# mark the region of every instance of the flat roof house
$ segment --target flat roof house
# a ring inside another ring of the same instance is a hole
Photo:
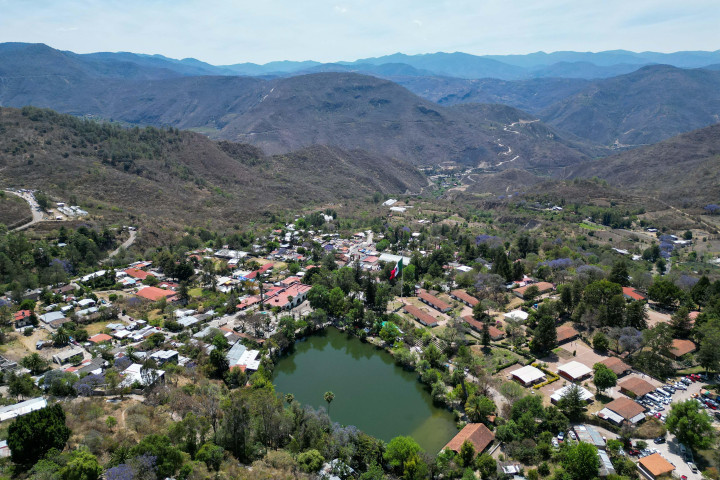
[[[550,398],[551,399],[551,403],[556,404],[568,393],[572,385],[566,385],[561,388],[552,394]],[[589,403],[593,401],[594,395],[589,391],[583,387],[578,385],[580,391],[581,397],[585,402]]]
[[[527,387],[532,385],[545,380],[545,375],[542,371],[537,368],[530,365],[528,365],[512,372],[511,373],[511,377],[523,385]]]
[[[31,399],[12,405],[10,405],[0,408],[0,422],[22,416],[36,410],[39,410],[47,406],[47,402],[45,398],[40,397]]]
[[[576,361],[573,361],[558,367],[558,374],[566,379],[571,381],[576,382],[588,377],[592,374],[593,370],[581,363]]]

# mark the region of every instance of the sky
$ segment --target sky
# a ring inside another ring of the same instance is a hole
[[[720,50],[720,8],[715,0],[290,0],[0,0],[0,42],[21,42],[44,43],[54,48],[82,53],[105,51],[126,51],[180,58],[190,57],[218,65],[248,62],[263,63],[279,60],[349,61],[399,52],[411,54],[460,51],[477,55],[516,54],[557,50],[596,51],[619,49],[641,51]]]

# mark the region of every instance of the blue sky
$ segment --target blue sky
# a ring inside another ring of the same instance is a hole
[[[641,51],[720,50],[720,9],[716,0],[430,0],[121,0],[0,0],[0,42],[12,41],[45,43],[55,48],[83,53],[101,51],[130,51],[140,53],[157,53],[176,58],[192,57],[215,64],[311,59],[321,61],[350,60],[399,52],[411,54],[444,51],[461,51],[474,54],[502,54],[565,50],[592,51],[619,49]]]

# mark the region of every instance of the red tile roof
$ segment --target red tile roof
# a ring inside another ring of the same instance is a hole
[[[427,326],[433,326],[437,325],[437,319],[429,314],[412,305],[407,304],[403,307],[406,312],[412,316],[418,321],[423,324]]]
[[[608,357],[600,362],[611,370],[617,375],[621,375],[629,370],[630,370],[630,366],[617,357]]]
[[[563,325],[557,328],[557,342],[562,343],[578,336],[580,334],[570,325]]]
[[[459,452],[463,443],[467,440],[472,444],[477,454],[482,452],[491,444],[495,437],[494,433],[487,428],[483,423],[469,423],[442,449],[448,449]]]
[[[483,329],[483,323],[476,320],[470,315],[462,316],[462,320],[469,324],[472,328],[481,333]],[[488,328],[489,333],[492,340],[498,340],[504,337],[505,333],[491,324]]]
[[[460,289],[451,291],[451,296],[455,297],[473,307],[479,303],[479,300],[466,292],[465,290]]]
[[[442,312],[448,310],[452,308],[449,304],[443,301],[426,291],[421,288],[418,293],[419,298]]]
[[[669,462],[658,453],[654,453],[639,460],[639,464],[654,477],[657,477],[671,472],[675,470],[675,466]]]
[[[621,391],[624,390],[638,397],[642,396],[655,390],[654,386],[648,382],[640,378],[635,377],[631,377],[618,384]]]
[[[31,316],[31,311],[29,310],[20,310],[14,314],[14,321],[16,322],[24,319]]]
[[[102,333],[92,336],[87,340],[93,343],[100,343],[106,341],[111,341],[112,337],[109,335]]]
[[[623,287],[622,292],[623,290],[623,295],[634,300],[646,300],[646,297],[645,297],[639,293],[634,289],[630,287]]]
[[[166,290],[155,287],[148,286],[148,287],[143,288],[136,293],[137,296],[149,300],[153,301],[157,301],[164,297],[169,299],[178,294],[175,292],[170,290]]]
[[[621,397],[608,403],[605,407],[623,417],[624,419],[629,420],[645,411],[644,407],[636,402],[628,398]]]
[[[145,280],[148,276],[152,276],[147,272],[143,271],[136,268],[128,268],[124,270],[127,275],[134,278],[141,280]]]
[[[671,346],[670,350],[671,354],[677,358],[681,357],[686,354],[692,352],[696,350],[696,345],[692,341],[688,340],[678,339],[674,339]]]
[[[551,291],[555,288],[554,285],[548,282],[540,282],[528,285],[513,290],[513,292],[522,296],[523,296],[530,287],[535,286],[541,294],[546,292]]]

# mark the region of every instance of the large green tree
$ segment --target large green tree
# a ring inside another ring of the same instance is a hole
[[[573,445],[569,445],[565,447],[562,464],[566,471],[570,476],[572,480],[586,480],[596,478],[598,474],[600,464],[596,448],[592,445],[584,442],[580,442]]]
[[[541,354],[546,353],[553,349],[557,344],[557,331],[554,319],[548,315],[541,316],[533,333],[533,339],[531,343],[531,349],[536,353]]]
[[[30,465],[35,463],[47,453],[52,448],[62,451],[72,431],[67,427],[65,414],[59,403],[36,411],[15,419],[8,429],[8,445],[10,449],[13,462],[23,465]]]
[[[605,365],[601,363],[596,363],[594,366],[594,374],[593,381],[597,389],[598,393],[602,393],[606,390],[613,387],[617,384],[617,375]]]
[[[699,449],[706,448],[713,443],[715,432],[710,417],[702,411],[700,411],[698,403],[693,399],[682,402],[673,404],[667,418],[666,425],[669,431],[674,434],[679,442],[693,449]]]

